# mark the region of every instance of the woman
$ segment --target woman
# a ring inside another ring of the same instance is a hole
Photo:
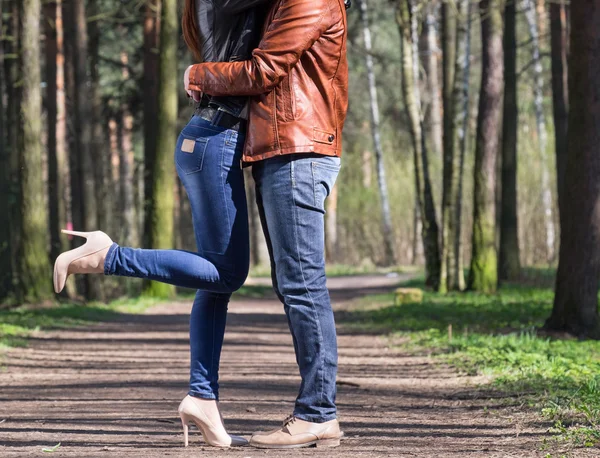
[[[189,392],[178,408],[184,428],[184,442],[188,446],[188,424],[194,422],[209,445],[220,447],[247,445],[245,438],[227,435],[218,406],[218,369],[225,328],[228,303],[232,293],[242,286],[247,276],[249,265],[249,234],[243,173],[240,166],[246,126],[245,115],[247,101],[246,97],[200,97],[197,93],[194,98],[199,104],[193,117],[178,138],[175,153],[176,170],[189,197],[197,245],[197,253],[175,250],[145,250],[122,247],[113,242],[107,234],[99,231],[86,233],[71,231],[62,232],[87,238],[85,245],[62,254],[56,261],[54,269],[54,285],[57,293],[62,290],[69,275],[96,273],[149,279],[198,290],[190,317],[190,341],[191,359]],[[197,59],[206,62],[222,62],[247,59],[258,42],[262,14],[256,8],[266,0],[185,0],[183,27],[185,41]]]

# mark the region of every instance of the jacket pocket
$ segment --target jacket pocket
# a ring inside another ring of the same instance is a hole
[[[313,141],[324,144],[333,145],[336,139],[335,133],[334,132],[322,130],[317,128],[313,128]]]
[[[208,138],[202,137],[198,138],[181,133],[177,142],[175,157],[177,167],[185,174],[192,174],[201,171],[203,166],[204,157],[208,143]]]

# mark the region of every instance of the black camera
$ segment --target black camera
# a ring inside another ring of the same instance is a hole
[[[350,0],[346,0],[344,1],[346,9],[349,9],[351,7],[352,3],[352,1]]]

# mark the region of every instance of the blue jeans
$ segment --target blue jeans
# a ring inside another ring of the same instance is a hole
[[[301,378],[300,390],[295,404],[294,415],[302,420],[314,422],[325,422],[336,418],[336,403],[337,347],[335,323],[326,282],[324,248],[324,226],[325,202],[337,178],[340,168],[339,158],[299,154],[272,158],[255,164],[253,168],[259,212],[270,256],[274,290],[283,304],[292,336]]]
[[[249,248],[248,217],[243,172],[240,165],[243,145],[243,133],[219,127],[195,115],[183,130],[178,139],[175,154],[177,172],[189,197],[197,246],[197,253],[179,250],[149,250],[121,247],[115,244],[110,248],[105,261],[105,274],[150,279],[197,290],[190,319],[190,341],[191,357],[189,395],[209,399],[218,399],[218,372],[226,322],[228,304],[232,293],[241,287],[246,279],[249,267]]]

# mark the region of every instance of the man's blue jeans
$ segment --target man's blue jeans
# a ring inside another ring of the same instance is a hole
[[[147,250],[122,247],[115,244],[110,248],[105,261],[105,274],[149,279],[198,290],[190,318],[190,340],[191,356],[190,379],[190,395],[207,399],[218,399],[218,370],[225,329],[228,304],[232,293],[242,286],[247,276],[249,267],[249,241],[247,208],[243,174],[240,164],[243,144],[243,134],[216,126],[195,115],[183,130],[178,139],[175,154],[176,169],[189,197],[198,252],[194,253],[180,250]]]
[[[255,164],[253,168],[259,212],[270,255],[274,289],[284,306],[293,340],[302,382],[295,406],[294,415],[302,420],[314,422],[325,422],[336,418],[336,403],[337,347],[335,323],[326,282],[324,248],[324,226],[325,202],[337,178],[340,168],[339,158],[300,154],[271,158]]]

